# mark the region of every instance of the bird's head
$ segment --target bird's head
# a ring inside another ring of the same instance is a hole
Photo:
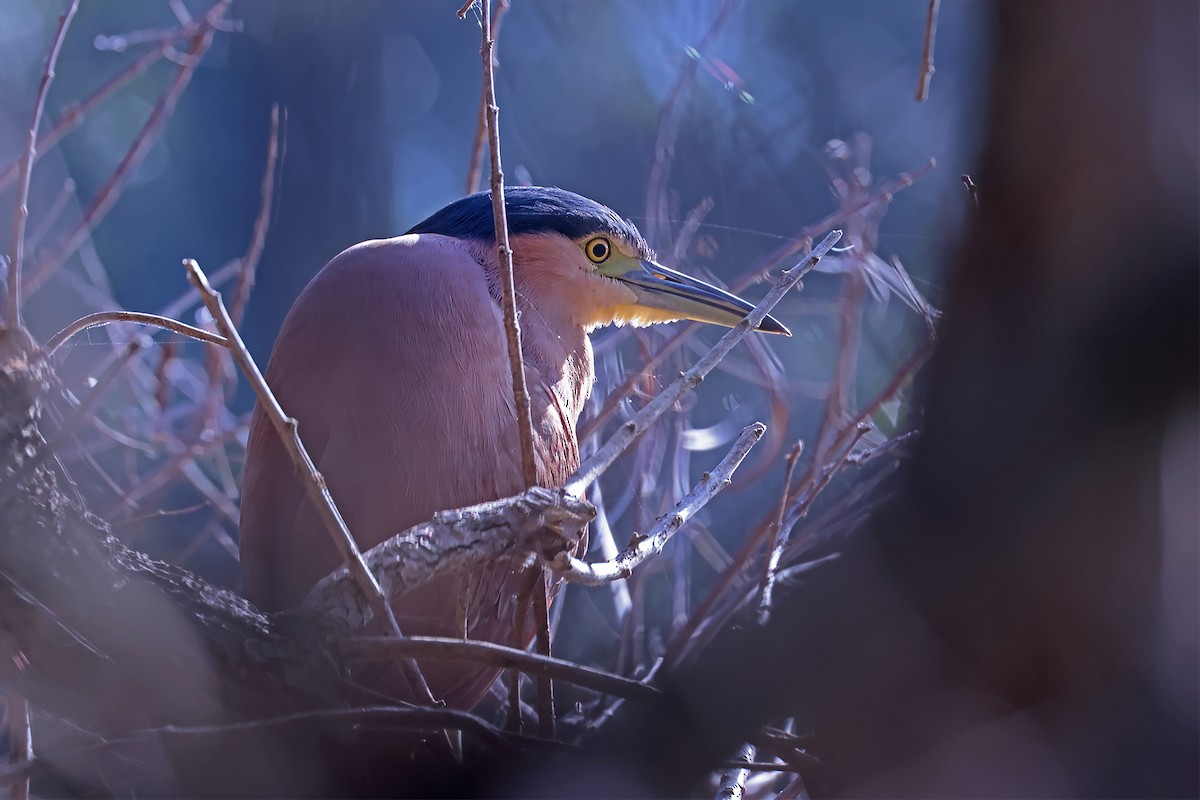
[[[752,310],[753,304],[717,287],[659,264],[635,226],[602,204],[562,189],[546,187],[510,187],[505,190],[505,205],[518,280],[565,308],[577,323],[588,329],[603,324],[628,324],[638,326],[686,319],[732,327]],[[470,242],[495,244],[494,225],[490,192],[480,192],[453,202],[410,230],[410,234],[439,234]],[[765,317],[756,330],[789,335],[788,329],[771,316]],[[488,258],[495,259],[493,246]]]

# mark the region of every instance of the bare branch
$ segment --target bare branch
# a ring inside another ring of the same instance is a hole
[[[776,574],[780,559],[788,541],[790,529],[784,529],[784,519],[796,463],[803,450],[803,442],[798,441],[787,457],[784,485],[777,516],[774,525],[773,535],[761,585],[761,596],[758,611],[758,624],[765,625],[769,619]]]
[[[262,254],[270,221],[275,183],[277,158],[281,149],[280,126],[280,109],[277,102],[271,109],[271,121],[266,160],[261,187],[261,204],[254,226],[250,244],[246,253],[242,258],[237,282],[231,307],[231,318],[235,325],[240,324],[254,284],[256,269]]]
[[[245,346],[225,307],[220,295],[211,286],[196,261],[189,259],[184,262],[189,279],[196,288],[217,325],[226,338],[233,357],[249,380],[259,401],[297,468],[297,474],[309,499],[328,530],[344,561],[351,571],[358,589],[367,599],[372,609],[392,634],[398,637],[402,635],[390,605],[378,583],[367,567],[355,541],[335,504],[322,476],[318,472],[298,434],[298,422],[284,412]],[[426,683],[415,662],[400,662],[414,691],[427,702],[435,702]]]
[[[228,340],[224,337],[179,321],[153,314],[118,310],[92,313],[76,320],[54,335],[47,343],[44,348],[47,354],[53,354],[71,337],[85,330],[117,322],[127,322],[156,327],[174,332],[202,342],[228,347]]]
[[[13,239],[7,279],[7,304],[5,320],[8,327],[22,328],[21,287],[21,273],[23,265],[25,234],[28,218],[28,201],[33,163],[36,155],[38,133],[49,87],[55,76],[55,67],[67,31],[79,5],[79,0],[73,0],[60,19],[58,29],[49,52],[36,95],[31,124],[27,134],[26,146],[20,162],[13,226]]]
[[[934,64],[934,45],[940,0],[929,0],[928,12],[925,30],[922,54],[922,63],[915,100],[922,103],[927,98],[931,79],[935,71]]]
[[[218,22],[227,8],[230,0],[219,0],[204,17],[204,22],[192,36],[186,53],[188,60],[179,69],[155,105],[146,121],[114,171],[84,211],[83,217],[52,251],[41,259],[29,273],[27,290],[31,295],[79,248],[120,197],[125,185],[147,155],[190,81],[201,58],[211,44]]]
[[[517,313],[513,271],[513,255],[509,240],[498,127],[498,110],[494,86],[493,53],[494,41],[491,30],[490,0],[481,0],[482,16],[482,54],[484,95],[491,167],[491,192],[498,259],[500,270],[504,324],[507,340],[521,451],[522,472],[526,488],[538,484],[532,432],[532,415],[522,356],[520,324]]]
[[[513,255],[509,240],[503,178],[494,77],[494,43],[491,15],[491,0],[480,0],[481,10],[483,89],[491,166],[491,192],[502,295],[502,309],[507,342],[521,454],[522,471],[525,487],[532,487],[538,483],[533,436],[531,403],[527,387],[522,354],[520,325],[517,313],[513,271]],[[538,652],[548,658],[551,654],[546,588],[535,585],[532,593]],[[553,738],[554,728],[553,687],[549,677],[539,675],[538,684],[539,723],[543,737]],[[515,636],[522,638],[525,632],[523,628],[515,630]],[[544,584],[544,576],[539,574],[534,582]]]
[[[507,669],[516,669],[533,674],[546,674],[556,679],[619,697],[644,697],[656,695],[658,691],[644,683],[590,667],[555,658],[551,658],[495,643],[444,638],[411,636],[401,640],[373,637],[347,640],[340,648],[350,658],[391,659],[401,656],[422,659],[465,660]]]
[[[389,598],[396,598],[441,576],[458,573],[533,549],[534,537],[543,530],[549,533],[540,544],[542,551],[553,553],[577,543],[582,527],[595,515],[591,505],[562,491],[533,487],[520,495],[467,507],[440,512],[429,521],[415,526],[366,551],[363,556],[368,569],[379,578],[379,584]],[[330,614],[354,628],[362,628],[369,619],[369,612],[348,568],[343,566],[317,583],[306,598],[305,604]]]
[[[627,548],[610,561],[590,564],[570,556],[569,552],[563,551],[551,561],[551,566],[560,577],[589,586],[598,586],[629,577],[634,569],[648,559],[661,553],[667,542],[683,525],[692,516],[730,483],[730,477],[766,429],[760,422],[745,427],[731,450],[711,472],[705,473],[700,482],[665,516],[644,537],[635,535]]]
[[[828,234],[803,262],[782,274],[772,289],[745,318],[727,332],[695,365],[659,394],[628,421],[594,454],[579,469],[563,486],[569,492],[578,495],[620,456],[633,441],[687,391],[697,386],[712,369],[746,336],[757,327],[762,320],[787,292],[799,282],[840,239],[842,232],[836,230]]]
[[[482,171],[482,162],[487,136],[487,105],[485,91],[481,86],[480,99],[476,129],[472,141],[466,186],[466,193],[470,194],[479,191],[479,182]],[[491,28],[493,43],[498,39],[502,19],[511,6],[510,0],[499,0],[491,19]],[[477,0],[473,0],[459,9],[458,16],[462,20]]]

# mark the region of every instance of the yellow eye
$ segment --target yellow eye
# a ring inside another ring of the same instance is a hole
[[[607,260],[611,254],[612,246],[608,239],[601,237],[596,237],[585,243],[584,250],[589,260],[596,264],[600,264]]]

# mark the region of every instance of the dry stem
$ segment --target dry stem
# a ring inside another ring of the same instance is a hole
[[[934,64],[934,45],[940,0],[929,0],[929,4],[922,51],[922,63],[915,100],[921,103],[927,98],[931,79],[935,71]]]
[[[33,749],[30,708],[25,697],[11,688],[7,694],[6,706],[10,739],[8,764],[11,769],[33,760]],[[10,797],[14,800],[27,800],[30,796],[30,780],[28,771],[18,771],[10,784]]]
[[[224,337],[170,318],[148,313],[118,310],[99,312],[87,315],[74,321],[53,336],[44,347],[47,354],[53,354],[71,337],[85,330],[115,322],[127,322],[156,327],[174,332],[196,340],[228,348],[228,340]]]
[[[270,130],[266,160],[261,187],[261,204],[254,226],[250,244],[241,262],[238,278],[231,307],[231,318],[235,325],[240,324],[254,284],[256,269],[264,247],[272,209],[278,155],[281,149],[280,128],[280,109],[277,103],[272,105]]]
[[[5,320],[8,326],[14,328],[22,328],[21,283],[26,228],[28,219],[28,197],[30,188],[32,168],[37,148],[38,133],[49,87],[55,76],[55,66],[67,31],[79,5],[79,0],[74,0],[60,18],[58,28],[50,50],[37,92],[31,124],[27,134],[26,148],[20,162],[16,202],[14,214],[12,248],[7,279],[7,306]]]
[[[538,483],[533,437],[531,402],[528,392],[522,354],[520,325],[517,313],[513,271],[513,253],[509,242],[498,124],[498,107],[495,96],[491,0],[482,0],[481,49],[484,97],[491,167],[491,194],[500,276],[504,324],[507,340],[521,454],[522,471],[525,487],[532,487]],[[538,574],[533,592],[533,608],[537,633],[537,648],[539,653],[547,657],[551,656],[548,610],[544,576]],[[553,689],[551,680],[545,676],[538,676],[538,705],[540,732],[547,738],[553,738],[554,726]],[[523,627],[514,634],[520,639],[524,636]]]
[[[125,184],[146,156],[190,81],[201,58],[210,45],[218,23],[231,0],[219,0],[204,17],[204,22],[192,36],[186,52],[186,60],[179,68],[115,170],[86,208],[80,222],[64,237],[56,248],[38,262],[30,272],[27,289],[32,294],[48,279],[53,272],[75,253],[120,197]]]

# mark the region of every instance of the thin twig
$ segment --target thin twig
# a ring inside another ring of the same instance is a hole
[[[192,36],[199,23],[192,24],[172,29],[169,36],[164,36],[155,48],[147,51],[109,78],[98,88],[84,99],[68,105],[50,130],[39,139],[34,159],[35,163],[56,144],[82,122],[90,112],[129,83],[142,75],[155,63],[162,58],[175,41]],[[4,189],[17,177],[19,170],[19,161],[14,161],[0,171],[0,190]]]
[[[280,109],[277,103],[272,105],[270,129],[266,160],[261,187],[261,203],[255,222],[250,244],[242,260],[230,310],[232,320],[236,326],[241,323],[255,280],[256,269],[264,247],[272,209],[275,184],[277,158],[281,149],[280,130]]]
[[[687,58],[683,63],[675,80],[662,103],[657,134],[654,147],[654,159],[647,182],[645,236],[652,242],[659,242],[659,223],[668,217],[666,206],[667,187],[674,160],[674,148],[682,118],[683,103],[694,80],[699,64],[697,59]],[[694,49],[702,55],[719,35],[737,8],[745,0],[723,0],[709,28]]]
[[[118,322],[127,322],[156,327],[174,332],[196,340],[228,348],[228,340],[224,337],[179,321],[148,313],[118,310],[98,312],[79,318],[54,335],[47,343],[44,348],[47,354],[52,355],[70,338],[85,330]]]
[[[400,639],[402,634],[393,612],[379,584],[366,565],[357,545],[322,478],[298,435],[298,422],[286,414],[270,389],[232,322],[219,293],[212,288],[196,261],[189,259],[184,261],[189,279],[196,288],[219,329],[228,341],[228,346],[235,360],[250,382],[261,405],[293,462],[306,494],[332,538],[357,585],[375,613],[391,634]],[[416,663],[410,660],[401,662],[412,688],[419,699],[431,704],[436,703]]]
[[[515,669],[532,674],[547,674],[553,678],[615,696],[644,698],[657,694],[657,690],[641,682],[590,667],[556,658],[550,658],[499,644],[481,641],[466,641],[448,638],[410,636],[402,640],[374,637],[351,639],[341,646],[343,653],[352,658],[391,659],[400,656],[412,658],[474,662],[507,669]]]
[[[487,138],[487,112],[486,90],[481,87],[477,124],[471,145],[466,192],[470,194],[479,191],[479,183],[482,171],[482,164]],[[491,28],[493,42],[497,41],[502,19],[512,4],[508,0],[498,0],[498,4],[492,17]],[[463,19],[476,0],[472,0],[459,10],[458,16]]]
[[[27,235],[27,246],[30,251],[36,251],[57,222],[71,199],[75,196],[76,184],[73,179],[67,178],[58,194],[42,215],[42,219],[37,226]]]
[[[523,482],[526,488],[537,485],[538,481],[534,447],[531,404],[524,368],[513,272],[513,253],[510,245],[505,202],[498,122],[498,107],[495,94],[491,0],[482,0],[481,51],[484,95],[491,169],[491,193],[502,296],[503,321],[506,334],[520,447]],[[551,656],[548,611],[544,577],[539,574],[535,579],[533,607],[538,652],[547,657]],[[546,738],[554,738],[553,686],[549,677],[538,675],[538,708],[540,732]],[[514,634],[519,640],[525,636],[523,628]]]
[[[28,771],[15,769],[33,761],[33,746],[30,709],[25,697],[12,688],[7,693],[6,702],[7,717],[9,724],[9,751],[8,768],[15,770],[10,785],[10,799],[15,800],[28,800],[30,796],[30,781]]]
[[[644,536],[635,535],[627,548],[610,561],[589,564],[573,557],[565,551],[554,559],[552,566],[556,573],[570,581],[590,586],[597,586],[628,577],[637,566],[661,552],[669,540],[683,525],[694,514],[730,483],[730,477],[766,429],[761,423],[755,423],[744,428],[731,450],[711,472],[705,473],[700,482],[665,516]]]
[[[513,270],[513,253],[510,245],[506,211],[498,125],[498,107],[496,103],[492,55],[494,43],[491,34],[490,0],[482,0],[481,5],[483,11],[481,55],[483,64],[483,80],[491,169],[491,194],[498,259],[500,270],[504,324],[507,341],[521,452],[522,473],[526,487],[537,485],[537,472],[533,441],[531,404],[527,388],[521,345],[521,332],[517,312]]]
[[[758,625],[765,625],[769,620],[772,597],[778,565],[782,554],[787,545],[788,536],[784,528],[784,518],[796,463],[803,450],[803,442],[798,441],[787,457],[784,487],[782,494],[761,586],[761,597],[758,612]]]
[[[628,421],[602,446],[577,471],[563,486],[568,492],[578,495],[620,456],[623,451],[651,424],[686,392],[696,387],[713,368],[744,338],[760,324],[762,320],[787,292],[799,282],[840,239],[841,231],[835,230],[826,236],[804,261],[782,274],[772,289],[745,318],[727,332],[695,365],[659,394]]]
[[[931,79],[935,71],[934,64],[934,45],[940,0],[929,0],[928,11],[922,53],[922,63],[915,100],[921,103],[927,98]]]
[[[8,294],[5,321],[10,328],[23,328],[22,317],[21,274],[23,265],[25,234],[28,218],[28,201],[33,163],[36,155],[38,135],[49,87],[55,76],[55,68],[67,30],[78,9],[79,0],[73,0],[60,19],[57,31],[48,55],[36,95],[31,124],[27,134],[26,146],[20,164],[13,227],[12,248],[8,266],[7,287]]]
[[[204,22],[191,38],[187,51],[188,61],[179,68],[150,113],[147,119],[116,168],[86,208],[82,218],[70,232],[63,237],[58,246],[40,260],[29,273],[27,291],[31,294],[39,289],[56,269],[75,253],[120,197],[127,182],[147,155],[190,81],[201,57],[211,45],[217,22],[229,4],[229,0],[219,0],[204,17]]]

